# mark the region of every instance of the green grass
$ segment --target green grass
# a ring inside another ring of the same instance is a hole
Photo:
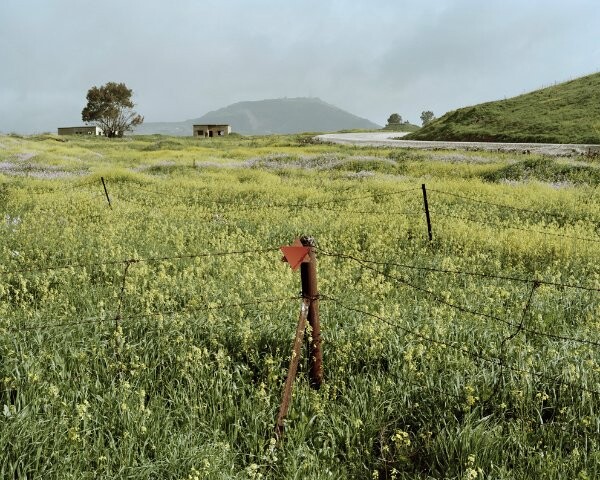
[[[508,99],[490,102],[463,108],[448,113],[405,138],[419,140],[479,141],[563,143],[600,144],[600,72],[567,82]]]
[[[600,202],[596,161],[476,152],[417,151],[313,144],[309,135],[228,138],[208,140],[154,136],[117,139],[70,138],[65,143],[51,135],[36,137],[0,137],[0,447],[0,478],[278,479],[313,478],[443,479],[596,478],[600,475],[600,396],[600,372],[599,347],[539,334],[597,340],[600,333],[599,292],[540,284],[529,301],[532,284],[406,268],[402,265],[464,270],[600,288],[598,267]],[[323,329],[325,384],[318,392],[308,387],[306,358],[302,358],[283,443],[273,445],[273,431],[299,309],[299,277],[282,262],[278,248],[301,234],[312,234],[319,244],[318,269]],[[428,242],[420,186],[427,185],[435,239]],[[371,268],[328,251],[384,262]],[[198,257],[193,254],[242,250],[261,253]],[[452,196],[444,192],[518,208],[508,209]],[[104,176],[113,206],[109,209],[99,177]],[[124,279],[124,259],[155,259],[131,264]],[[488,315],[478,316],[451,307],[448,302]],[[505,368],[482,358],[505,358]],[[520,322],[538,334],[516,331]]]

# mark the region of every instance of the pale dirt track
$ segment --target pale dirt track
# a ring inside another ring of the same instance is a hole
[[[458,142],[436,141],[420,141],[395,139],[408,134],[404,132],[369,132],[367,133],[339,133],[318,135],[314,139],[325,142],[348,145],[403,148],[427,149],[432,150],[440,149],[447,150],[459,150],[509,152],[539,154],[555,156],[568,156],[600,153],[600,145],[570,144],[513,143],[485,142]]]

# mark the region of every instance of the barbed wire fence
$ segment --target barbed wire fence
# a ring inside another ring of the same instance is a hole
[[[529,309],[534,292],[540,285],[545,284],[555,287],[581,289],[591,292],[599,292],[598,288],[544,281],[534,278],[527,279],[485,274],[485,277],[532,284],[531,291],[518,324],[506,319],[447,300],[431,290],[419,286],[401,277],[387,273],[369,264],[387,265],[383,262],[377,262],[370,260],[364,260],[346,254],[334,253],[318,250],[320,256],[356,263],[360,268],[368,270],[393,282],[406,286],[419,292],[434,302],[439,303],[463,313],[502,323],[515,330],[501,341],[498,356],[484,355],[457,345],[450,340],[437,339],[407,328],[399,323],[368,311],[327,294],[320,294],[319,300],[328,301],[344,309],[370,318],[374,318],[402,332],[416,337],[426,342],[457,350],[476,359],[499,366],[501,373],[504,369],[528,374],[547,380],[551,380],[557,385],[562,385],[600,395],[600,391],[580,386],[555,378],[550,379],[544,374],[538,372],[516,368],[506,364],[505,345],[519,334],[523,334],[547,338],[557,341],[600,347],[600,342],[595,340],[536,330],[525,325],[524,320]],[[190,309],[176,310],[162,310],[151,312],[123,315],[122,310],[125,285],[129,268],[137,263],[150,263],[176,259],[189,259],[213,256],[222,256],[272,253],[279,249],[274,247],[262,251],[250,250],[239,250],[119,260],[114,260],[103,262],[54,265],[43,268],[0,272],[5,275],[26,272],[42,272],[59,269],[97,267],[103,265],[123,265],[123,271],[118,288],[117,303],[114,314],[95,317],[89,317],[73,321],[53,323],[40,323],[34,326],[23,326],[3,329],[7,332],[16,333],[37,330],[47,330],[74,327],[92,323],[113,322],[116,330],[123,320],[138,320],[163,315],[189,314],[198,312],[240,307],[255,306],[290,301],[297,301],[301,297],[295,296],[275,298],[265,298],[247,302],[217,304],[210,302]],[[448,271],[426,268],[438,274],[474,274],[474,272]],[[396,266],[400,264],[386,264]]]
[[[435,207],[438,201],[442,197],[458,199],[461,203],[440,203],[443,208],[433,208],[428,212],[440,217],[436,219],[450,219],[486,225],[491,227],[560,237],[583,241],[600,243],[600,234],[596,237],[582,237],[532,228],[528,228],[458,215],[452,212],[452,208],[470,204],[494,208],[497,210],[514,212],[526,216],[526,220],[533,219],[543,220],[552,219],[558,222],[559,229],[577,222],[600,224],[600,218],[594,218],[568,213],[521,207],[434,188],[425,189],[425,183],[420,187],[411,187],[382,192],[374,191],[366,194],[340,197],[323,200],[298,202],[299,201],[284,202],[259,199],[246,200],[242,198],[212,199],[201,198],[201,193],[191,190],[188,194],[162,191],[158,189],[139,185],[139,182],[121,179],[115,185],[120,186],[125,184],[129,190],[158,196],[179,199],[179,205],[201,207],[209,210],[205,214],[223,214],[229,211],[238,212],[260,209],[270,210],[275,209],[321,209],[327,211],[366,215],[393,215],[419,216],[419,212],[408,210],[383,210],[334,208],[337,206],[360,200],[374,199],[373,200],[405,195],[422,190],[426,193],[433,193],[440,198],[432,199],[429,194],[429,202]],[[97,191],[108,198],[109,182],[103,176],[96,179],[90,179],[60,188],[55,188],[47,191],[17,190],[32,195],[71,192],[85,187],[96,186]],[[142,200],[119,194],[119,201],[128,202],[150,207],[147,196]]]
[[[376,314],[359,305],[353,305],[346,300],[322,292],[318,300],[328,302],[348,312],[384,323],[399,332],[417,338],[430,345],[438,345],[455,350],[474,359],[499,369],[492,391],[484,402],[489,403],[503,387],[505,370],[529,376],[549,384],[599,396],[600,389],[567,381],[557,376],[515,366],[508,362],[506,346],[520,335],[524,335],[597,348],[600,344],[598,340],[537,329],[527,325],[526,319],[531,313],[533,297],[540,286],[584,291],[594,295],[600,292],[600,287],[583,283],[579,284],[549,280],[458,269],[448,269],[427,265],[418,265],[359,257],[355,253],[333,252],[317,248],[319,256],[354,265],[391,283],[409,288],[428,300],[454,310],[463,315],[473,316],[500,323],[511,329],[510,333],[501,339],[496,355],[485,354],[462,346],[451,339],[440,339],[409,328],[397,320]],[[117,301],[113,314],[62,322],[46,322],[35,325],[4,328],[6,333],[22,333],[30,331],[77,327],[88,324],[113,322],[116,330],[124,320],[141,320],[158,316],[188,314],[241,307],[255,306],[301,300],[300,296],[258,298],[252,301],[232,303],[210,302],[190,308],[123,314],[123,305],[129,269],[136,264],[214,257],[272,254],[280,249],[275,246],[259,249],[241,249],[226,251],[191,252],[145,258],[141,257],[83,262],[78,259],[67,260],[61,263],[7,269],[0,268],[0,276],[7,276],[83,268],[90,269],[111,265],[124,267],[118,289]],[[422,286],[402,275],[390,273],[390,269],[425,271],[435,275],[476,277],[487,280],[498,280],[531,286],[518,323],[447,299],[438,292]],[[419,191],[421,186],[394,191],[336,198],[321,201],[260,204],[256,202],[240,202],[236,200],[223,200],[204,202],[194,200],[192,204],[207,208],[226,207],[236,212],[257,208],[312,209],[363,215],[391,215],[420,216],[424,214],[414,211],[355,209],[336,208],[354,201],[410,194]],[[565,214],[518,207],[474,198],[459,194],[431,189],[434,193],[453,197],[465,202],[513,211],[528,216],[559,219],[563,222],[572,218]],[[515,230],[600,244],[600,238],[583,237],[472,219],[438,210],[432,210],[434,221],[436,216],[480,223],[489,227]],[[460,398],[462,396],[410,380],[406,381],[419,388],[427,388],[450,398]],[[71,191],[96,184],[95,180],[47,192],[34,192],[38,194]],[[165,193],[133,185],[134,189],[163,196]],[[113,200],[129,202],[139,205],[148,206],[130,198],[121,198],[118,194]],[[218,208],[206,214],[224,213],[222,208]],[[190,199],[184,195],[170,195],[176,198]]]

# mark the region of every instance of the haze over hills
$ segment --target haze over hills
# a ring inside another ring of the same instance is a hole
[[[136,129],[135,134],[158,134],[187,136],[192,135],[192,124],[230,124],[235,133],[255,135],[281,133],[318,132],[329,132],[350,129],[378,129],[382,126],[352,114],[316,98],[301,97],[239,102],[217,110],[209,112],[201,117],[180,122],[154,122],[144,123]]]
[[[452,111],[404,138],[418,140],[477,141],[568,143],[600,144],[600,72],[505,100],[489,102]]]

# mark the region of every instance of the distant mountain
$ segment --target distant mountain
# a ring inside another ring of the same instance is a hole
[[[173,136],[192,136],[192,126],[195,122],[188,120],[189,121],[177,122],[146,122],[136,127],[133,133],[141,135],[159,134]]]
[[[479,141],[600,144],[600,72],[504,100],[489,102],[452,111],[403,138],[418,140]]]
[[[231,124],[233,132],[250,135],[295,133],[306,132],[331,132],[350,129],[380,129],[380,126],[366,119],[354,115],[317,98],[285,98],[268,100],[239,102],[208,113],[198,118],[180,122],[145,123],[136,129],[135,134],[157,134],[188,136],[192,134],[192,124]]]

